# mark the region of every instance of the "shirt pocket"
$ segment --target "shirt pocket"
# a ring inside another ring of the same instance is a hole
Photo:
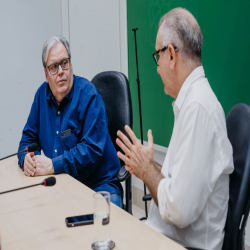
[[[73,134],[71,134],[71,135],[63,139],[62,140],[63,149],[68,151],[69,150],[73,148],[77,145],[77,139],[75,135]]]

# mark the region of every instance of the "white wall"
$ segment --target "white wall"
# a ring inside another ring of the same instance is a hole
[[[0,78],[0,158],[6,155],[13,153],[17,150],[23,128],[26,122],[35,93],[38,88],[45,80],[41,59],[42,47],[46,39],[53,35],[63,34],[69,41],[71,48],[73,69],[75,74],[85,77],[90,80],[99,72],[109,70],[116,70],[128,75],[127,54],[127,32],[126,9],[126,0],[45,0],[41,1],[27,0],[0,0],[0,7],[1,53],[0,67],[1,71]]]
[[[0,0],[0,24],[1,38],[0,42],[1,48],[0,73],[0,157],[13,153],[17,150],[21,135],[22,130],[26,122],[35,93],[37,89],[45,80],[41,57],[41,53],[43,44],[47,38],[55,34],[61,34],[61,4],[60,0],[45,0],[41,1],[25,0]]]
[[[113,70],[122,72],[126,75],[128,75],[127,56],[127,39],[126,4],[126,0],[95,0],[89,1],[69,0],[63,0],[63,27],[64,35],[69,38],[72,56],[72,61],[74,73],[77,75],[83,76],[90,80],[99,72]]]

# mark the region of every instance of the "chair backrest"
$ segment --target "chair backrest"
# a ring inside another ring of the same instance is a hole
[[[225,236],[222,250],[244,250],[244,233],[250,207],[250,137],[250,106],[241,103],[234,106],[229,113],[226,120],[228,136],[233,148],[234,172],[230,176],[230,184],[228,212],[225,230]]]
[[[123,74],[119,72],[113,71],[109,71],[105,72],[102,72],[96,75],[92,80],[92,82],[102,97],[105,104],[108,120],[108,127],[110,136],[116,150],[122,151],[117,145],[115,141],[117,137],[117,131],[120,130],[127,135],[124,129],[124,125],[128,125],[132,128],[133,123],[132,108],[131,98],[129,85],[127,77]],[[121,166],[125,165],[121,160]]]

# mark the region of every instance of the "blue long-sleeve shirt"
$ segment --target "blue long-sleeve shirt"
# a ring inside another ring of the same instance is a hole
[[[58,107],[47,81],[41,85],[36,93],[27,122],[24,128],[18,151],[23,150],[32,143],[38,143],[39,149],[35,153],[36,155],[40,154],[41,148],[47,157],[52,159],[55,174],[63,173],[67,173],[80,181],[95,191],[107,191],[111,193],[118,193],[122,194],[122,188],[116,176],[120,168],[120,164],[110,137],[108,131],[108,121],[105,106],[100,95],[92,83],[85,79],[74,75],[74,82],[71,90]],[[24,160],[26,153],[18,155],[19,165],[22,169]],[[61,136],[64,131],[70,131],[71,135],[63,138]]]

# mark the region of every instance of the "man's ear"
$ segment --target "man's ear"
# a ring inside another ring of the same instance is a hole
[[[177,53],[174,48],[172,44],[169,44],[168,47],[169,56],[170,60],[170,65],[171,69],[174,69],[175,65],[176,67]]]
[[[47,84],[48,82],[48,72],[46,68],[44,68],[44,71]]]

